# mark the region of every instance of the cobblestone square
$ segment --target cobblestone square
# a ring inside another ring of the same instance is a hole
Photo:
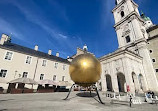
[[[101,91],[100,93],[101,97],[102,97],[102,101],[106,103],[104,105],[99,103],[98,104],[97,98],[98,100],[97,96],[93,97],[88,97],[80,96],[80,94],[84,95],[83,92],[72,92],[68,100],[62,100],[66,97],[67,93],[68,92],[64,92],[59,93],[43,93],[25,94],[1,94],[0,97],[0,111],[128,111],[126,110],[131,111],[157,111],[158,109],[158,105],[154,104],[142,103],[144,104],[138,105],[132,105],[131,109],[128,104],[121,103],[113,104],[110,103],[110,99],[106,98],[104,94],[103,96]]]

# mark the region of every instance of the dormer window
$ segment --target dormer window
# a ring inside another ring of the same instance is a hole
[[[121,17],[124,17],[125,13],[124,15],[124,11],[121,11]]]

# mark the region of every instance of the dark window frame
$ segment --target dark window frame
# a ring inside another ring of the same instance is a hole
[[[156,59],[152,59],[152,62],[155,63],[156,61]]]
[[[44,78],[44,74],[40,74],[40,80],[43,80]]]
[[[124,11],[121,11],[121,14],[120,12],[122,19],[125,15]]]
[[[12,60],[13,52],[7,51],[5,55],[5,60]]]
[[[150,50],[148,51],[151,53],[154,51]]]
[[[65,79],[65,76],[62,76],[62,81],[66,80]]]
[[[5,78],[7,74],[7,70],[3,69],[1,69],[0,73],[0,77],[1,77]],[[2,72],[3,72],[3,73],[2,74]],[[4,72],[5,72],[5,73],[4,74]]]
[[[27,78],[28,76],[28,72],[23,72],[22,78]]]
[[[126,36],[125,39],[126,39],[126,43],[130,43],[131,41],[131,40],[130,36]]]
[[[57,76],[55,74],[53,77],[53,81],[56,81]]]

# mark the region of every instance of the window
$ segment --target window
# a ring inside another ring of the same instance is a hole
[[[21,77],[26,78],[27,78],[28,72],[23,72],[23,76]]]
[[[152,50],[149,50],[150,53],[152,53]]]
[[[7,60],[11,60],[13,53],[11,52],[7,52],[5,56],[6,61]]]
[[[156,62],[156,60],[154,59],[151,60],[154,62]]]
[[[158,69],[154,69],[156,70],[157,73],[158,71]]]
[[[56,75],[53,76],[53,81],[57,80],[56,79]]]
[[[40,80],[43,80],[44,78],[44,74],[41,74],[40,76]]]
[[[31,62],[32,57],[28,56],[27,55],[26,62],[28,64],[32,63]]]
[[[5,79],[7,71],[8,70],[3,70],[3,68],[0,73],[0,77],[4,77]]]
[[[58,62],[57,64],[56,62],[54,67],[57,69],[58,65]]]
[[[126,43],[132,42],[131,41],[129,36],[128,35],[126,38]]]
[[[46,60],[43,60],[42,65],[42,66],[46,66]]]
[[[124,11],[121,11],[121,17],[124,17],[125,13],[124,15]]]
[[[62,81],[64,81],[65,77],[66,76],[62,76]]]
[[[67,69],[66,68],[66,65],[63,65],[63,70]]]

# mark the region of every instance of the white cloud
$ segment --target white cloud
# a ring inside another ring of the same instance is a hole
[[[67,39],[67,36],[66,36],[62,34],[61,35],[59,30],[58,32],[55,28],[51,28],[54,27],[47,24],[49,24],[48,20],[44,17],[45,16],[41,14],[41,15],[36,14],[36,11],[30,10],[30,7],[24,6],[22,5],[18,2],[12,2],[13,6],[14,5],[23,13],[27,20],[37,25],[44,30],[49,34],[50,34],[52,38],[57,39]],[[30,3],[34,6],[34,9],[40,11],[42,10],[33,2]]]
[[[22,34],[15,28],[16,27],[12,25],[12,24],[1,18],[0,19],[0,25],[1,23],[0,27],[0,31],[9,35],[11,34],[11,35],[17,39],[24,41],[25,41],[25,36],[24,38],[23,34]]]
[[[59,36],[65,39],[69,38],[68,37],[62,34],[58,34]]]
[[[67,35],[63,34],[63,32],[59,31],[55,28],[52,28],[47,21],[47,19],[43,18],[42,17],[44,16],[40,16],[38,15],[27,7],[21,5],[17,2],[14,2],[14,5],[20,9],[20,10],[30,22],[34,23],[39,26],[43,29],[50,35],[51,35],[52,38],[57,40],[59,45],[62,46],[66,47],[64,46],[66,46],[73,50],[75,45],[75,48],[78,43],[79,45],[83,43],[80,42],[82,41],[81,38],[77,37],[75,38],[77,39],[71,39],[73,38]],[[35,10],[37,10],[41,11],[40,10],[36,4],[32,3],[35,7],[33,7],[37,9]],[[60,10],[62,10],[61,7],[60,8]],[[59,9],[59,6],[57,6],[58,7]],[[66,19],[66,16],[65,17]]]
[[[81,46],[82,44],[82,40],[79,36],[78,38],[75,34],[75,38],[72,37],[74,36],[66,35],[61,31],[59,31],[56,27],[52,26],[54,24],[50,23],[49,22],[49,21],[45,15],[41,7],[37,7],[39,6],[32,1],[29,1],[29,6],[28,4],[24,5],[22,5],[22,3],[15,1],[7,1],[18,8],[28,21],[29,21],[34,24],[35,24],[45,31],[49,36],[50,34],[50,38],[48,37],[45,42],[47,42],[47,47],[52,47],[53,45],[53,49],[63,54],[61,55],[68,56],[66,55],[71,53],[67,53],[67,50],[69,50],[69,52],[74,52],[77,46]],[[65,11],[63,11],[62,7],[57,4],[57,7],[55,3],[53,6],[56,6],[56,9],[59,9],[60,12],[61,10],[61,14],[66,21],[69,22]],[[29,8],[31,7],[35,7],[33,9]],[[17,31],[13,31],[12,31],[13,33]],[[20,35],[19,36],[16,37],[20,37]],[[21,33],[17,33],[19,34]]]

